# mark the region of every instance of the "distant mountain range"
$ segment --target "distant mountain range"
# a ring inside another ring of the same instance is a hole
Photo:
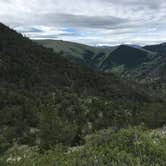
[[[116,46],[106,45],[102,45],[100,46],[101,45],[95,47],[104,48],[109,48],[114,47]],[[124,44],[135,48],[141,48],[143,46],[138,45],[134,44],[136,45],[132,44],[134,45],[130,44]]]
[[[112,72],[117,74],[123,77],[137,80],[142,82],[147,81],[154,81],[158,80],[163,79],[165,70],[166,58],[165,59],[166,51],[166,44],[155,45],[142,47],[133,45],[122,45],[114,47],[93,47],[81,44],[63,41],[55,40],[38,40],[37,43],[49,48],[53,48],[54,52],[62,51],[64,56],[68,58],[71,61],[80,64],[82,64],[94,69],[106,72]]]

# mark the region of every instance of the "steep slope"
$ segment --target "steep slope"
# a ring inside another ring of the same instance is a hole
[[[166,43],[162,43],[162,44],[147,46],[143,47],[146,49],[154,52],[158,55],[156,59],[151,62],[148,66],[148,70],[149,69],[146,73],[147,73],[146,75],[148,76],[146,80],[147,87],[149,87],[155,90],[157,94],[158,93],[164,96],[165,98],[166,94]]]
[[[131,90],[129,94],[128,89],[129,87],[125,81],[120,80],[112,74],[105,74],[87,69],[83,67],[80,67],[69,62],[65,58],[60,55],[57,55],[52,52],[52,50],[37,45],[30,40],[21,36],[21,35],[1,24],[0,27],[0,34],[1,38],[0,43],[0,65],[1,87],[9,87],[19,89],[26,89],[31,90],[39,87],[49,89],[54,88],[58,88],[71,87],[76,91],[80,91],[82,94],[82,90],[84,90],[90,94],[95,94],[107,96],[123,96],[130,97],[130,96],[138,98],[138,96],[142,97],[144,96],[135,89]],[[122,86],[127,88],[121,88]]]
[[[55,52],[60,52],[67,58],[71,61],[77,63],[87,65],[90,67],[90,63],[92,56],[96,53],[98,49],[90,46],[76,43],[64,41],[58,40],[35,40],[37,43],[42,45],[48,48],[52,48]]]
[[[101,47],[94,47],[82,44],[65,41],[57,40],[34,40],[34,42],[36,42],[39,44],[44,46],[48,48],[52,48],[55,52],[62,52],[65,57],[69,59],[69,60],[78,64],[82,64],[91,68],[93,68],[97,69],[98,62],[94,61],[95,60],[99,61],[101,57],[106,56],[108,55],[113,48],[108,48],[110,47],[105,48]]]
[[[161,43],[163,44],[149,46],[145,46],[144,48],[151,51],[156,52],[158,56],[153,63],[153,68],[154,68],[151,72],[154,77],[158,77],[157,78],[166,82],[166,73],[165,75],[166,71],[166,43]]]
[[[143,48],[154,52],[160,53],[160,55],[166,56],[166,43],[162,43],[157,45],[152,45],[146,46]]]
[[[74,43],[62,41],[38,41],[38,43],[43,45],[47,47],[54,48],[54,51],[62,51],[63,47],[65,51],[63,55],[69,59],[69,60],[78,64],[82,64],[96,70],[101,71],[108,73],[114,73],[126,79],[131,79],[141,83],[145,84],[145,86],[151,90],[155,90],[155,94],[159,94],[162,96],[166,96],[166,43],[162,44],[149,46],[142,47],[144,48],[127,45],[122,45],[114,47],[91,47]]]
[[[148,58],[149,52],[142,49],[139,49],[125,45],[121,45],[115,48],[111,51],[109,56],[104,58],[102,62],[101,67],[106,70],[110,68],[111,68],[111,64],[114,65],[118,66],[119,65],[123,65],[128,69],[136,67],[142,63],[147,61],[149,57]]]
[[[165,124],[165,112],[163,111],[164,105],[163,101],[151,93],[150,96],[146,89],[134,83],[122,80],[114,75],[91,70],[87,68],[70,62],[58,53],[54,53],[52,50],[39,45],[8,28],[8,27],[0,23],[0,115],[1,119],[0,124],[0,153],[4,151],[15,143],[26,144],[32,146],[38,146],[42,149],[48,149],[55,146],[58,142],[67,145],[77,145],[82,141],[83,135],[109,126],[120,127],[124,127],[131,124],[135,125],[143,122],[152,127],[157,127]],[[160,117],[156,120],[156,114]]]
[[[113,72],[123,77],[128,77],[140,80],[144,79],[148,74],[148,70],[152,70],[152,67],[149,66],[153,63],[151,62],[156,59],[157,55],[156,53],[151,51],[152,50],[147,50],[144,48],[140,48],[127,45],[123,45],[112,47],[92,47],[75,43],[62,41],[54,40],[42,40],[40,41],[35,41],[38,43],[43,45],[44,46],[55,49],[53,50],[56,51],[62,51],[64,47],[64,56],[68,58],[69,60],[80,64],[80,63],[92,68],[98,70],[106,72]]]

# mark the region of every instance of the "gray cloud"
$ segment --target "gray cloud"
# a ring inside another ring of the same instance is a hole
[[[6,24],[20,32],[32,38],[52,38],[68,40],[90,44],[114,43],[133,42],[142,43],[157,42],[161,42],[166,41],[165,34],[166,36],[166,25],[165,21],[166,13],[166,0],[94,0],[46,0],[31,0],[27,1],[23,0],[1,0],[0,3],[1,8],[0,13],[0,21]],[[78,32],[70,32],[69,28],[75,29]]]
[[[125,7],[127,6],[128,7],[140,8],[141,7],[148,8],[153,10],[158,9],[162,6],[163,3],[165,3],[165,0],[117,0],[119,1],[115,0],[102,0],[108,3],[110,3],[114,5],[121,5]]]
[[[128,22],[129,20],[117,17],[111,16],[88,16],[82,15],[64,14],[49,13],[47,14],[42,15],[42,17],[39,17],[39,14],[38,16],[39,20],[37,20],[37,23],[41,23],[42,22],[47,24],[50,25],[64,26],[71,27],[76,27],[93,28],[114,28],[118,27],[124,23]]]
[[[19,31],[21,33],[37,33],[35,32],[39,33],[43,32],[41,29],[32,27],[17,27],[17,31]]]

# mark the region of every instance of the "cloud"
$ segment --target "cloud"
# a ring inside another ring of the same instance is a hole
[[[64,14],[49,13],[47,14],[42,14],[41,17],[38,14],[37,17],[40,18],[35,21],[38,23],[45,23],[48,25],[53,25],[65,27],[71,27],[88,28],[97,28],[95,29],[102,28],[114,28],[118,27],[122,24],[128,21],[127,19],[119,18],[120,17],[108,16],[90,16],[82,15]]]
[[[97,44],[111,43],[109,44],[127,43],[132,42],[138,44],[145,44],[162,42],[166,41],[164,37],[166,34],[166,25],[165,21],[166,13],[166,1],[164,0],[91,0],[27,0],[29,1],[21,0],[1,0],[0,3],[1,8],[0,13],[0,21],[6,24],[27,36],[31,38],[47,38],[68,40],[92,45]]]

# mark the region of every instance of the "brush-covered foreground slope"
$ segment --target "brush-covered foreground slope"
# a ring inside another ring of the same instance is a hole
[[[153,128],[162,126],[165,122],[166,116],[164,109],[166,105],[152,94],[147,94],[147,90],[135,84],[120,79],[112,74],[106,74],[88,69],[69,62],[66,58],[53,52],[52,49],[48,49],[38,45],[32,41],[15,32],[4,25],[0,23],[0,118],[0,153],[2,153],[14,144],[24,144],[32,146],[37,146],[43,151],[52,147],[60,143],[68,146],[80,144],[84,144],[83,136],[94,131],[111,126],[117,128],[144,123]]]
[[[123,129],[116,131],[110,128],[105,130],[102,130],[93,134],[86,136],[84,146],[79,146],[70,148],[66,148],[59,145],[54,149],[42,155],[36,147],[20,146],[20,147],[16,145],[8,150],[8,151],[4,156],[0,157],[0,164],[3,165],[13,166],[18,166],[22,165],[27,166],[33,165],[38,166],[48,166],[52,165],[69,166],[90,166],[94,165],[101,166],[137,166],[149,166],[153,165],[160,166],[165,166],[166,162],[166,135],[159,130],[148,130],[144,128],[138,127]]]

